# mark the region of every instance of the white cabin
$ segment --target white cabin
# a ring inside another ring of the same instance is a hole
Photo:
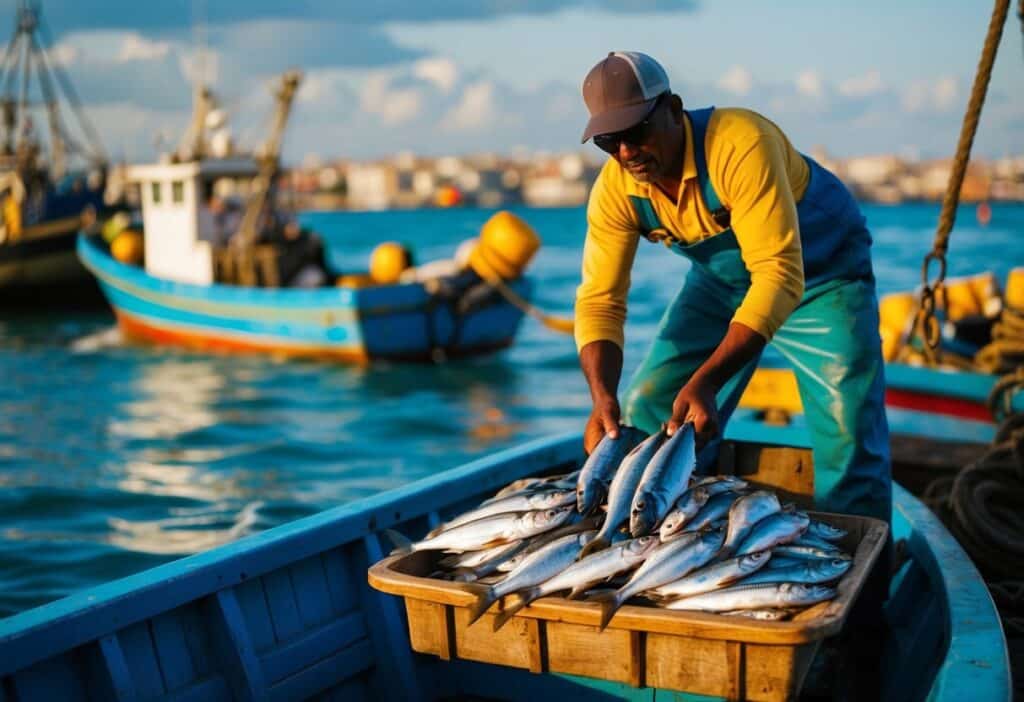
[[[236,181],[244,194],[259,170],[256,162],[247,158],[227,158],[223,159],[206,159],[181,163],[167,163],[133,166],[127,170],[127,179],[140,185],[144,232],[146,272],[156,277],[180,282],[207,285],[214,283],[213,247],[202,222],[210,220],[207,205],[218,180]]]

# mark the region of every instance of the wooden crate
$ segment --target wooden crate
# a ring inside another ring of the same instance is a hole
[[[541,598],[519,612],[499,631],[493,632],[495,606],[471,627],[466,625],[474,598],[462,584],[424,577],[434,569],[439,553],[424,552],[388,557],[370,568],[367,579],[373,588],[405,598],[411,646],[415,651],[448,659],[457,658],[516,667],[537,673],[558,672],[616,681],[628,684],[737,699],[773,701],[791,699],[797,696],[812,660],[822,640],[839,632],[887,538],[888,525],[878,519],[811,512],[812,517],[847,530],[847,537],[839,544],[854,557],[854,565],[837,584],[837,598],[802,611],[790,621],[765,622],[698,612],[673,611],[651,606],[625,604],[615,615],[605,631],[599,631],[600,609],[597,604],[558,597]]]

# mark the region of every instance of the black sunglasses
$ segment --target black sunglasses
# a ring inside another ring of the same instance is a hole
[[[623,142],[633,146],[644,144],[649,139],[652,128],[651,120],[667,93],[662,93],[656,100],[643,120],[627,129],[612,133],[595,135],[592,140],[596,146],[607,153],[614,154],[618,152]]]

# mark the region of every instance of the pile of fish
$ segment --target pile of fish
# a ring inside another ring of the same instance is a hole
[[[783,504],[769,491],[752,489],[745,481],[729,476],[695,477],[696,449],[693,428],[687,424],[668,438],[664,431],[648,437],[633,427],[623,427],[618,438],[604,437],[579,471],[563,475],[515,481],[475,508],[439,526],[416,544],[391,531],[399,552],[443,550],[435,577],[459,581],[478,598],[471,609],[471,624],[496,602],[513,593],[495,619],[495,630],[535,599],[560,593],[597,602],[602,607],[602,630],[622,604],[635,597],[668,609],[702,611],[767,620],[785,619],[801,608],[834,598],[834,583],[852,566],[852,558],[836,545],[847,533]]]

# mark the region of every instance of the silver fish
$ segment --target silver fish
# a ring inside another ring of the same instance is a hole
[[[510,483],[497,492],[493,497],[480,504],[484,505],[510,495],[545,489],[570,489],[574,486],[580,471],[576,470],[569,473],[543,477],[530,477],[517,480]]]
[[[740,555],[772,548],[776,545],[790,543],[799,537],[807,528],[809,520],[805,514],[797,513],[793,514],[777,513],[764,518],[758,522],[753,527],[736,547],[735,554]]]
[[[844,538],[848,533],[844,530],[821,521],[812,519],[808,529],[807,534],[827,541],[835,542]]]
[[[540,491],[515,494],[482,505],[474,509],[459,515],[435,528],[428,533],[428,538],[465,523],[496,514],[508,512],[519,512],[550,509],[574,503],[575,497],[574,490],[540,490]]]
[[[570,590],[569,599],[573,598],[586,591],[596,584],[604,582],[621,573],[629,571],[644,561],[653,550],[658,547],[660,542],[653,536],[646,536],[624,541],[580,559],[555,576],[541,584],[518,592],[519,601],[511,606],[507,605],[502,613],[495,619],[495,630],[499,629],[518,611],[536,599],[565,590]]]
[[[780,556],[799,559],[827,559],[840,558],[847,559],[851,557],[836,548],[829,550],[815,547],[792,544],[777,545],[773,550],[774,556]]]
[[[683,531],[699,530],[727,517],[733,504],[743,496],[739,493],[729,491],[721,493],[710,498],[693,519],[684,526]]]
[[[708,565],[684,577],[648,591],[643,594],[659,599],[671,599],[698,594],[722,588],[756,573],[766,565],[771,557],[770,551],[760,551]]]
[[[523,548],[525,542],[521,540],[502,544],[487,549],[463,552],[446,556],[437,562],[440,567],[451,569],[464,568],[473,569],[503,554]]]
[[[817,584],[824,583],[837,579],[847,572],[852,565],[852,561],[839,559],[829,560],[799,561],[795,564],[777,568],[773,567],[766,568],[750,575],[742,580],[740,584],[749,584],[783,582],[788,582],[808,584]]]
[[[805,532],[793,543],[797,545],[807,546],[824,550],[839,550],[838,544],[832,542],[814,535]]]
[[[600,626],[602,630],[606,628],[614,613],[631,597],[641,592],[655,588],[683,577],[710,562],[723,544],[724,534],[722,530],[709,531],[696,534],[691,538],[680,538],[663,544],[653,551],[625,585],[615,591],[598,595],[591,599],[600,604],[602,609]]]
[[[580,513],[587,514],[603,502],[607,494],[610,482],[623,459],[646,435],[641,431],[629,426],[621,426],[617,439],[612,439],[607,435],[602,438],[584,464],[578,477],[576,490],[577,508]]]
[[[605,521],[598,535],[581,552],[581,558],[606,547],[611,541],[611,536],[628,517],[632,499],[646,466],[657,450],[664,437],[664,429],[642,441],[624,458],[616,472],[609,489]]]
[[[766,517],[781,511],[781,506],[777,497],[772,493],[761,490],[742,497],[735,502],[729,510],[729,521],[727,533],[723,549],[723,554],[731,554],[755,524]]]
[[[650,533],[664,518],[674,503],[686,490],[697,461],[694,429],[692,423],[686,423],[661,445],[646,467],[632,500],[630,516],[630,533],[634,538]]]
[[[526,548],[497,566],[499,572],[509,572],[518,565],[525,557],[554,540],[570,534],[598,530],[604,517],[595,515],[587,517],[583,517],[575,512],[562,526],[529,539]]]
[[[397,545],[395,552],[400,553],[429,550],[454,550],[458,551],[481,550],[495,545],[529,537],[556,528],[570,518],[575,511],[573,505],[546,510],[516,513],[505,513],[494,515],[460,525],[437,535],[412,543],[402,535],[392,530],[386,532]]]
[[[671,536],[680,531],[696,516],[711,496],[704,487],[693,487],[682,494],[663,521],[659,530],[660,537],[663,541],[668,540]]]
[[[728,491],[741,491],[746,489],[749,485],[747,482],[737,477],[724,475],[716,475],[714,476],[706,476],[698,478],[692,485],[693,488],[703,487],[707,490],[709,497]]]
[[[579,551],[595,534],[594,530],[577,534],[572,534],[553,541],[524,559],[521,564],[497,584],[473,590],[477,598],[476,602],[470,607],[469,625],[473,623],[497,600],[507,594],[546,581],[574,563]]]
[[[718,613],[724,616],[744,617],[762,621],[781,621],[791,616],[791,611],[783,609],[754,609],[750,610],[737,610]]]
[[[836,593],[835,589],[819,585],[808,585],[797,583],[789,583],[745,585],[741,583],[724,589],[678,599],[665,604],[666,608],[677,610],[693,610],[719,612],[746,609],[784,608],[811,605],[834,598]]]

